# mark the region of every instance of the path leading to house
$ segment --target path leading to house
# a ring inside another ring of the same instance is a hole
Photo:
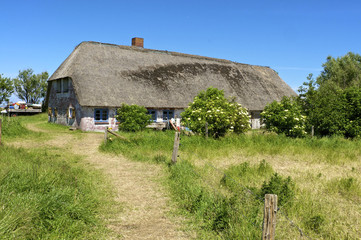
[[[61,148],[62,150],[83,156],[86,161],[96,168],[100,169],[109,179],[116,194],[115,201],[123,208],[118,210],[115,214],[111,214],[113,219],[108,219],[108,226],[114,233],[112,239],[129,239],[133,240],[142,239],[191,239],[190,234],[184,232],[180,229],[182,225],[182,219],[169,215],[171,209],[167,195],[165,190],[160,182],[164,174],[160,166],[148,163],[131,161],[122,156],[117,156],[99,152],[98,148],[104,136],[98,133],[83,133],[81,137],[75,137],[72,134],[65,132],[59,133],[50,133],[55,136],[50,140],[43,143],[31,143],[31,141],[23,143],[14,143],[14,145],[19,145],[27,147],[45,146]],[[34,124],[30,124],[26,127],[34,131],[49,132],[40,128]]]

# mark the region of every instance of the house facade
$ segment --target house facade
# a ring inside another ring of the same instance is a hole
[[[180,114],[200,91],[212,86],[224,90],[226,96],[232,97],[250,111],[252,128],[260,128],[260,114],[265,105],[275,100],[280,100],[284,96],[295,96],[296,94],[274,71],[268,67],[257,66],[237,63],[225,60],[171,52],[147,49],[143,48],[143,39],[133,38],[131,46],[124,46],[94,42],[81,42],[48,80],[48,89],[46,100],[48,107],[49,121],[69,126],[86,131],[103,131],[105,127],[110,127],[116,130],[119,126],[115,117],[117,109],[123,104],[136,104],[146,107],[153,120],[151,126],[161,128],[171,119],[175,120],[176,124],[180,125]]]

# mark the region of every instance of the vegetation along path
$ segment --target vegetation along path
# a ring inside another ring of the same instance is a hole
[[[42,142],[31,141],[29,140],[12,142],[11,145],[26,147],[54,147],[59,150],[83,156],[86,162],[90,163],[94,167],[101,170],[107,177],[111,183],[115,193],[115,197],[114,201],[119,207],[107,217],[107,225],[112,231],[112,239],[189,239],[189,236],[181,230],[182,220],[170,215],[171,208],[169,205],[169,199],[159,181],[164,177],[164,173],[159,165],[148,163],[131,161],[122,156],[118,155],[117,156],[99,152],[98,148],[104,138],[103,134],[97,133],[88,133],[70,134],[69,130],[63,129],[59,131],[55,131],[40,127],[44,124],[32,123],[26,125],[28,129],[52,135],[50,140]]]

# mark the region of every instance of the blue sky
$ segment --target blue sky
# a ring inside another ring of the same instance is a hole
[[[361,53],[361,0],[334,1],[330,0],[306,0],[302,1],[284,0],[232,1],[228,0],[218,1],[187,1],[166,1],[148,0],[126,1],[104,0],[100,1],[86,0],[63,0],[59,1],[49,0],[0,0],[0,72],[6,77],[17,77],[19,70],[32,68],[36,74],[47,70],[51,75],[81,41],[96,41],[130,46],[131,37],[144,37],[145,48],[173,51],[231,60],[237,62],[271,67],[278,72],[282,79],[295,90],[305,81],[308,74],[319,75],[327,56],[340,57],[348,52]]]

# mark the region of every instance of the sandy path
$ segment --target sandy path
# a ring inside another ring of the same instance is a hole
[[[160,166],[148,163],[131,161],[123,157],[99,152],[98,148],[103,138],[103,134],[91,133],[84,133],[81,138],[75,137],[68,133],[53,133],[54,138],[44,143],[23,143],[15,142],[10,145],[30,147],[51,146],[64,149],[66,151],[83,156],[86,161],[96,168],[101,170],[107,176],[111,183],[116,196],[115,201],[123,208],[116,210],[116,213],[112,214],[112,219],[108,219],[108,226],[114,233],[112,239],[129,239],[133,240],[142,239],[191,239],[190,234],[180,230],[182,224],[181,219],[175,217],[171,217],[169,213],[171,210],[166,192],[159,181],[165,176]],[[38,128],[35,124],[26,126],[33,131],[47,132],[46,130]]]
[[[169,198],[165,195],[164,190],[157,181],[162,177],[162,170],[158,165],[130,161],[121,156],[116,156],[98,152],[98,146],[103,139],[103,135],[92,133],[86,133],[84,138],[75,144],[74,143],[73,152],[81,155],[85,155],[87,161],[103,171],[112,181],[114,188],[117,193],[116,201],[121,203],[124,207],[124,211],[117,218],[112,220],[111,229],[117,233],[123,235],[124,239],[189,239],[183,232],[179,230],[180,224],[170,220],[166,213],[171,209],[168,206]]]

